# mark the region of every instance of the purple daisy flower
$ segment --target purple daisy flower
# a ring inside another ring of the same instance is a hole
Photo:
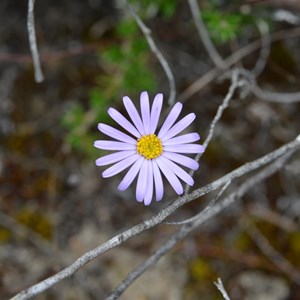
[[[150,108],[148,93],[142,92],[140,98],[141,116],[138,112],[130,98],[126,96],[123,99],[124,106],[132,122],[128,121],[122,114],[113,108],[108,108],[108,113],[113,120],[130,134],[126,134],[108,125],[101,123],[98,124],[98,128],[102,133],[116,140],[115,141],[105,140],[98,140],[94,142],[94,147],[104,150],[118,151],[95,160],[98,167],[113,164],[101,174],[104,178],[113,176],[130,167],[117,189],[123,191],[129,187],[137,176],[136,195],[137,201],[142,202],[146,205],[150,204],[152,200],[155,186],[156,201],[160,201],[163,197],[164,189],[162,175],[163,174],[178,195],[183,194],[184,190],[180,179],[192,187],[194,180],[185,170],[178,166],[178,164],[191,169],[195,170],[199,167],[198,162],[191,158],[181,154],[195,154],[204,152],[204,146],[197,144],[192,144],[200,139],[199,133],[190,133],[176,136],[181,132],[187,128],[195,118],[195,113],[190,113],[175,124],[176,121],[182,109],[182,105],[179,101],[173,107],[156,136],[157,127],[163,102],[163,94],[157,94],[154,99],[151,109]]]

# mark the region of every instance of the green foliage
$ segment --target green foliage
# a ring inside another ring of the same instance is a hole
[[[9,241],[11,237],[11,233],[7,228],[0,226],[0,244],[4,244],[8,242]]]
[[[118,90],[126,91],[129,93],[135,93],[142,90],[154,91],[156,87],[155,77],[148,63],[150,56],[149,48],[147,43],[144,38],[138,35],[136,38],[132,37],[130,41],[127,37],[126,40],[127,42],[118,46],[114,45],[108,48],[100,54],[104,62],[109,65],[110,68],[113,68],[113,72],[114,80],[117,85]]]
[[[300,253],[300,232],[293,232],[289,234],[289,242],[291,250],[295,253]]]
[[[224,43],[234,39],[240,34],[244,26],[249,24],[253,22],[253,17],[239,13],[229,12],[224,12],[215,8],[211,8],[203,11],[203,18],[209,32],[214,42],[219,43]]]
[[[90,111],[85,111],[83,107],[79,103],[74,103],[68,111],[64,115],[62,119],[62,126],[68,129],[68,133],[66,136],[66,143],[75,149],[93,158],[96,154],[96,149],[92,146],[94,141],[96,138],[95,134],[91,133],[90,127],[95,121],[102,122],[109,122],[107,111],[108,102],[101,92],[99,88],[95,88],[90,91],[90,96],[89,101]]]
[[[241,15],[233,14],[232,14],[225,16],[221,13],[217,11],[209,11],[204,14],[204,20],[206,21],[207,27],[212,37],[218,42],[226,42],[230,40],[235,38],[239,32],[240,31],[242,18]]]
[[[181,0],[155,0],[157,1],[149,0],[132,0],[129,2],[135,5],[135,6],[139,5],[144,11],[147,9],[154,11],[156,11],[160,14],[161,14],[163,18],[167,19],[171,18],[174,14],[177,8],[180,1]]]
[[[47,216],[30,208],[26,207],[24,207],[18,212],[16,216],[16,220],[25,226],[26,226],[43,237],[48,240],[52,240],[52,225],[49,220]]]
[[[82,123],[84,116],[84,112],[83,107],[82,107],[78,104],[74,103],[70,108],[64,115],[62,120],[62,124],[64,127],[73,128],[77,127],[78,125]]]
[[[190,273],[193,279],[199,281],[206,279],[212,279],[214,276],[214,272],[209,263],[209,262],[203,259],[200,258],[198,259],[193,260],[190,266]]]

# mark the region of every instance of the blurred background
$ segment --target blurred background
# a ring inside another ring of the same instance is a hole
[[[35,21],[37,40],[45,80],[41,83],[35,83],[27,31],[27,1],[1,0],[0,5],[0,299],[7,299],[23,289],[59,271],[85,252],[100,244],[116,234],[150,217],[177,197],[167,184],[164,200],[146,207],[136,202],[134,186],[122,193],[116,190],[123,174],[107,179],[101,179],[102,168],[97,168],[93,161],[105,153],[93,148],[93,140],[104,138],[96,129],[99,121],[115,126],[106,113],[111,105],[123,113],[122,96],[127,95],[138,104],[140,91],[147,90],[152,99],[157,92],[163,92],[165,97],[164,110],[168,112],[167,100],[169,93],[168,81],[157,59],[149,49],[145,38],[130,15],[123,1],[93,0],[35,1]],[[299,226],[300,156],[298,151],[283,170],[259,185],[233,206],[214,219],[209,221],[177,246],[131,286],[120,299],[185,299],[223,299],[212,282],[221,277],[231,299],[275,300],[300,299],[300,237]],[[272,44],[264,69],[257,79],[261,87],[274,92],[296,92],[300,90],[300,27],[300,8],[299,1],[199,1],[205,24],[216,47],[224,58],[261,37],[256,23],[263,20],[271,33],[284,31],[280,39]],[[294,139],[300,132],[300,105],[265,102],[246,92],[236,94],[218,126],[211,144],[201,159],[200,167],[195,176],[195,188],[201,187],[247,162],[255,159]],[[175,77],[178,96],[214,67],[201,42],[192,19],[188,2],[177,0],[129,1],[150,29],[157,45],[169,63]],[[88,264],[73,276],[40,295],[35,299],[103,299],[130,271],[164,243],[168,236],[178,230],[178,226],[161,225],[143,233]],[[228,90],[231,81],[217,78],[185,101],[184,113],[195,112],[197,116],[191,131],[196,131],[205,139],[211,121]],[[168,221],[179,221],[191,217],[204,208],[213,195],[209,194],[179,209]],[[236,65],[251,69],[255,66],[260,50],[253,52]],[[258,237],[263,238],[276,253],[280,253],[276,261],[264,253]],[[279,267],[282,261],[289,263],[294,272],[288,272]],[[285,38],[293,30],[294,36]]]

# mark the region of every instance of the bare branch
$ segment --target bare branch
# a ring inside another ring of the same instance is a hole
[[[11,217],[0,211],[0,224],[6,228],[14,232],[21,237],[29,236],[30,238],[29,240],[43,253],[47,255],[49,255],[53,254],[53,251],[51,251],[51,247],[49,242],[34,231],[20,223]]]
[[[231,80],[232,82],[230,86],[227,94],[224,98],[221,105],[219,106],[216,114],[212,122],[211,122],[208,134],[203,144],[204,148],[206,149],[211,140],[213,136],[216,125],[221,118],[224,111],[228,106],[230,101],[233,97],[234,93],[238,86],[238,72],[237,70],[233,70]],[[199,162],[199,160],[203,154],[204,153],[200,153],[195,156],[195,160]],[[186,195],[189,191],[191,186],[187,185],[186,184],[185,193]],[[195,170],[190,170],[190,174],[192,177],[195,172]]]
[[[300,100],[300,92],[290,93],[284,93],[272,92],[263,90],[255,83],[254,82],[251,86],[251,90],[254,94],[257,97],[262,100],[270,102],[286,103],[292,103],[299,102]]]
[[[187,88],[183,93],[179,95],[180,101],[185,101],[205,86],[212,82],[216,78],[223,72],[219,68],[215,68],[208,72],[198,79]],[[233,65],[243,58],[247,56],[257,50],[261,48],[261,38],[251,43],[240,49],[224,60],[228,70],[232,65]],[[300,27],[296,27],[291,30],[285,30],[274,33],[270,35],[270,42],[274,42],[289,38],[294,38],[300,36]]]
[[[176,92],[175,81],[174,76],[168,63],[161,52],[158,48],[154,41],[153,37],[152,39],[151,31],[145,24],[137,14],[134,9],[128,2],[127,0],[126,1],[126,3],[130,12],[132,16],[135,20],[138,26],[144,35],[152,51],[155,55],[159,61],[168,79],[169,83],[170,93],[169,97],[168,102],[169,105],[173,105],[175,102]]]
[[[186,219],[182,221],[170,222],[164,222],[164,224],[173,225],[181,225],[189,223],[194,221],[209,210],[215,205],[222,195],[231,183],[231,180],[227,181],[229,182],[226,182],[219,192],[215,198],[213,198],[205,208],[203,211],[201,211],[195,215],[190,218]]]
[[[257,25],[262,37],[261,40],[261,49],[259,57],[252,71],[253,74],[257,77],[261,74],[265,67],[270,53],[271,39],[270,40],[269,28],[268,24],[264,21],[260,20]]]
[[[288,232],[292,232],[296,231],[300,229],[296,222],[295,222],[290,218],[287,216],[281,215],[274,211],[262,205],[255,204],[257,205],[251,205],[247,210],[250,215],[270,223]]]
[[[155,226],[160,223],[180,207],[185,204],[201,196],[219,188],[229,181],[242,176],[250,172],[266,165],[287,153],[294,152],[299,149],[300,145],[300,134],[296,139],[290,142],[260,158],[245,164],[215,181],[207,185],[179,198],[160,211],[159,213],[148,219],[115,236],[106,242],[87,252],[69,266],[52,276],[36,284],[29,288],[22,291],[10,300],[21,300],[28,299],[48,289],[62,280],[71,276],[87,263],[111,249],[123,243],[132,237],[137,235],[146,230]],[[203,218],[199,218],[194,222],[183,225],[188,227],[200,224],[217,214],[226,207],[232,204],[237,197],[241,197],[248,189],[243,184],[235,193],[234,196],[227,198],[218,205],[214,206]],[[259,175],[256,175],[253,181],[257,180],[262,180]],[[278,163],[273,163],[277,166]]]
[[[283,166],[295,151],[296,150],[291,150],[291,151],[268,166],[258,173],[254,175],[244,182],[237,190],[232,193],[217,205],[199,216],[198,218],[187,224],[182,225],[179,231],[174,234],[157,250],[148,258],[129,274],[115,289],[106,300],[113,300],[118,299],[121,294],[140,276],[150,267],[154,265],[160,258],[174,247],[178,242],[184,238],[191,232],[206,221],[214,217],[243,196],[247,191],[260,182],[269,177],[282,168]]]
[[[296,284],[300,285],[300,271],[298,270],[284,257],[271,245],[267,239],[254,224],[248,224],[247,228],[246,228],[248,233],[252,239],[269,260],[273,262],[276,266],[293,280]]]
[[[223,70],[227,69],[227,65],[224,63],[223,59],[219,54],[211,40],[206,28],[206,27],[202,19],[200,8],[196,0],[190,0],[188,1],[193,18],[196,27],[203,44],[205,47],[208,54],[212,60],[216,67],[217,67]]]
[[[211,140],[213,136],[215,128],[216,125],[221,118],[224,111],[228,106],[230,101],[233,97],[234,93],[238,86],[238,71],[236,68],[232,73],[231,82],[232,82],[226,95],[222,103],[218,108],[217,112],[212,122],[211,122],[208,135],[205,140],[203,144],[203,145],[206,149]]]
[[[44,80],[44,76],[41,67],[38,49],[37,47],[36,38],[35,28],[34,19],[34,6],[35,0],[29,0],[28,3],[27,25],[27,26],[29,38],[30,48],[32,56],[34,69],[34,73],[36,82],[40,83]]]
[[[220,291],[222,295],[225,300],[230,300],[230,298],[227,293],[222,282],[221,278],[218,278],[216,283],[215,281],[214,284],[218,289]]]

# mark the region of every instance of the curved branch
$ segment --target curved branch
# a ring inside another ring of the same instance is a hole
[[[229,103],[233,96],[235,91],[237,88],[239,83],[238,78],[239,73],[237,69],[236,69],[232,71],[231,78],[231,84],[228,91],[221,104],[218,108],[215,116],[213,120],[210,124],[209,131],[207,136],[203,143],[204,148],[206,149],[210,142],[213,136],[215,128],[217,124],[221,118],[225,109],[228,107]],[[204,153],[201,153],[196,155],[194,159],[198,162],[199,160],[203,154]],[[191,186],[187,185],[186,184],[185,193],[186,195],[189,191]],[[192,170],[189,173],[192,177],[196,170]]]
[[[189,98],[201,89],[210,83],[221,74],[222,74],[222,70],[218,68],[214,68],[198,79],[187,88],[184,92],[178,96],[183,102]],[[261,38],[251,43],[240,49],[224,60],[225,63],[228,69],[243,58],[249,55],[261,47]],[[281,31],[271,34],[269,42],[274,42],[279,41],[285,39],[297,37],[300,35],[300,27],[296,27],[291,30],[285,30]]]
[[[271,43],[268,24],[265,21],[261,20],[257,23],[257,26],[260,32],[261,36],[261,45],[260,54],[256,63],[253,69],[252,68],[252,73],[257,77],[261,74],[265,67],[270,53]]]
[[[206,49],[207,53],[215,65],[217,67],[223,70],[227,69],[227,66],[223,59],[218,52],[215,47],[211,40],[205,25],[202,19],[200,8],[196,0],[188,0],[193,19],[198,32],[203,44]]]
[[[289,143],[286,144],[262,157],[251,162],[247,163],[224,176],[213,182],[207,185],[179,198],[160,211],[159,213],[137,225],[117,235],[106,242],[87,252],[76,260],[74,263],[50,277],[36,284],[29,288],[22,291],[10,300],[23,300],[28,299],[48,289],[62,280],[71,276],[82,267],[97,257],[105,253],[109,250],[123,243],[132,237],[137,235],[146,230],[155,226],[160,223],[180,207],[185,204],[224,185],[227,181],[240,177],[269,163],[292,150],[298,149],[300,146],[300,134],[298,137]],[[216,213],[216,210],[221,209],[226,203],[222,201],[222,206],[218,206],[212,207],[211,212]],[[190,226],[195,223],[189,223],[182,226]]]
[[[228,295],[227,291],[226,291],[221,279],[222,278],[218,278],[216,283],[215,281],[214,283],[217,288],[221,293],[224,299],[225,300],[230,300],[230,297]]]
[[[285,103],[295,103],[300,101],[300,92],[290,93],[286,93],[272,92],[261,89],[256,83],[253,83],[250,87],[251,90],[255,96],[262,100],[270,102]]]
[[[36,82],[41,83],[44,79],[44,78],[41,67],[39,55],[36,40],[35,28],[34,23],[34,6],[35,0],[29,0],[28,4],[27,25],[28,32],[29,38],[30,48],[32,56],[34,69],[34,73]]]
[[[137,14],[131,5],[126,1],[126,3],[132,16],[135,20],[138,26],[144,35],[152,51],[156,56],[160,63],[168,79],[169,83],[170,93],[169,97],[168,102],[169,105],[173,105],[175,101],[176,93],[175,81],[174,76],[168,63],[161,52],[156,45],[151,35],[151,30],[148,28]]]
[[[245,181],[237,190],[233,192],[221,202],[219,204],[207,211],[204,209],[201,214],[198,215],[198,218],[189,223],[182,225],[179,231],[174,234],[156,251],[125,278],[117,287],[106,300],[113,300],[118,299],[121,294],[141,275],[150,267],[154,265],[161,257],[169,251],[181,240],[206,221],[217,215],[237,200],[244,196],[247,191],[262,181],[269,177],[282,168],[282,167],[296,150],[294,149],[265,168]]]

